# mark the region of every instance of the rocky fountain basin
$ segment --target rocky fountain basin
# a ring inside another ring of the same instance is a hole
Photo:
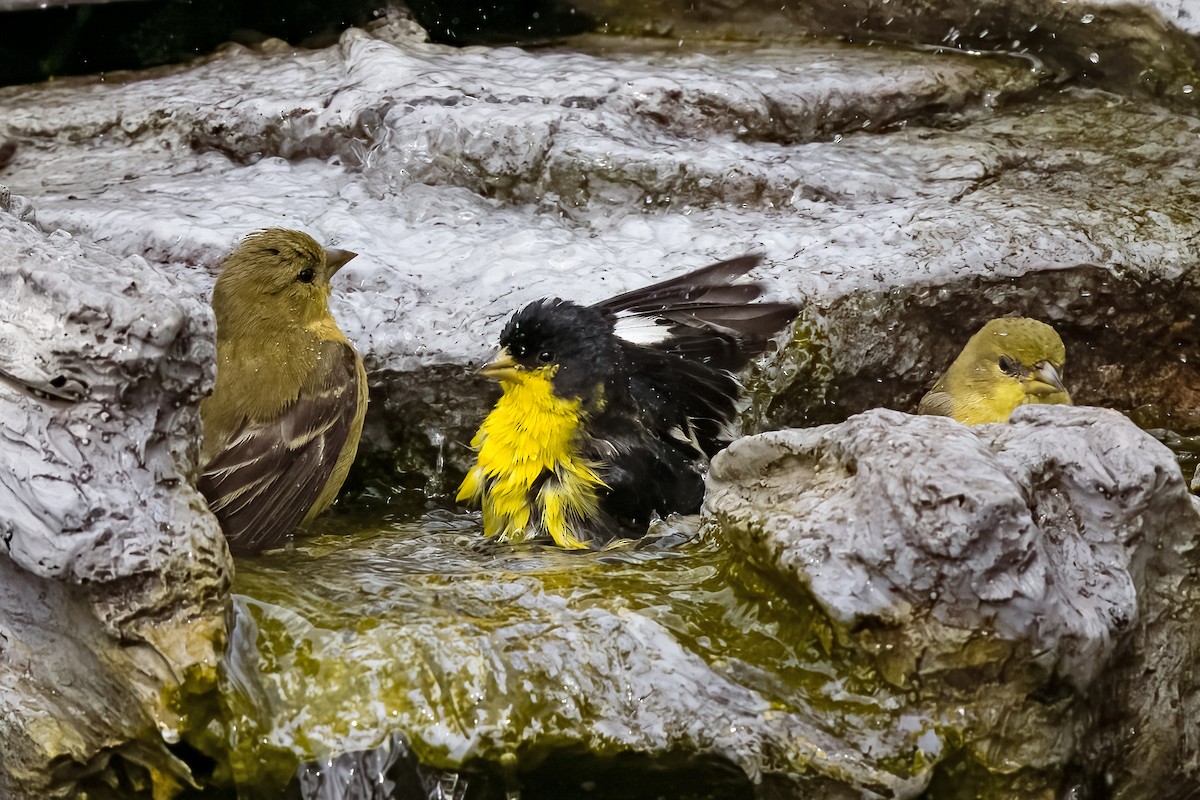
[[[622,773],[642,792],[664,768],[719,795],[946,797],[959,790],[1022,798],[1109,784],[1117,794],[1183,796],[1196,785],[1191,556],[1196,517],[1170,454],[1115,411],[1042,408],[1005,427],[976,430],[904,414],[977,326],[991,316],[1026,313],[1056,325],[1068,346],[1067,380],[1080,404],[1115,408],[1141,423],[1188,431],[1196,427],[1196,145],[1200,124],[1187,109],[1067,84],[1032,60],[814,42],[673,46],[600,38],[551,49],[444,48],[395,16],[322,50],[234,46],[182,68],[0,89],[0,136],[9,144],[0,255],[5,474],[6,605],[0,789],[16,797],[183,790],[277,797],[286,784],[329,796],[402,735],[426,782],[455,776],[484,794],[612,787]],[[705,520],[668,520],[642,545],[584,554],[491,545],[450,498],[493,390],[472,376],[512,308],[552,293],[586,302],[747,250],[767,254],[761,274],[774,296],[802,304],[799,322],[747,375],[746,429],[803,428],[740,442],[714,466]],[[199,436],[196,404],[211,382],[212,327],[205,304],[220,256],[247,230],[286,224],[362,254],[344,270],[333,312],[368,360],[373,396],[360,467],[338,509],[290,550],[233,565],[191,484]]]

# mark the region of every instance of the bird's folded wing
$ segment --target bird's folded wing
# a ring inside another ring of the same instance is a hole
[[[918,414],[927,415],[954,416],[955,404],[953,395],[941,388],[940,384],[925,395],[919,403]]]
[[[693,451],[695,457],[705,459],[711,457],[726,444],[731,434],[731,427],[737,413],[741,387],[736,378],[727,371],[712,369],[707,365],[647,348],[627,348],[625,358],[632,365],[628,386],[644,426],[660,437],[669,438]]]
[[[354,353],[350,346],[342,342],[323,342],[317,368],[309,375],[296,400],[276,418],[268,421],[247,421],[205,467],[198,484],[222,526],[232,550],[257,551],[277,545],[300,524],[325,487],[345,445],[356,410],[358,392]]]

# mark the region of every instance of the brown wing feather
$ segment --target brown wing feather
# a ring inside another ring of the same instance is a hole
[[[197,485],[222,525],[230,546],[234,551],[253,552],[276,546],[300,524],[324,488],[347,441],[357,405],[357,376],[353,351],[346,343],[323,342],[317,370],[310,376],[295,402],[276,419],[263,422],[247,421],[205,467]]]
[[[719,305],[744,304],[758,297],[762,289],[756,284],[729,285],[732,281],[743,275],[762,261],[763,255],[746,255],[707,266],[681,276],[627,292],[597,303],[593,308],[612,314],[623,312],[642,314],[698,307],[704,305]]]

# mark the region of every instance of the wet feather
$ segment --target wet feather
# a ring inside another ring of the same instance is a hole
[[[758,255],[723,262],[586,307],[556,298],[535,301],[516,313],[501,335],[502,354],[482,371],[501,382],[502,395],[473,440],[477,460],[460,487],[457,499],[482,505],[485,533],[513,542],[544,536],[569,549],[601,545],[618,537],[642,536],[652,517],[698,510],[708,459],[727,443],[742,388],[732,373],[763,349],[770,337],[795,316],[796,307],[782,303],[750,303],[762,293],[758,284],[729,284],[761,261]]]

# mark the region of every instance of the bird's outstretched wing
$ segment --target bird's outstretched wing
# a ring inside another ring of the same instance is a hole
[[[721,261],[679,276],[621,294],[595,304],[595,308],[615,314],[625,311],[640,313],[652,312],[698,302],[747,303],[761,295],[761,287],[754,283],[733,285],[733,281],[761,263],[763,255],[754,254]]]
[[[643,532],[652,517],[673,512],[692,513],[698,510],[703,496],[703,475],[709,459],[729,441],[731,424],[737,411],[741,388],[735,377],[730,373],[646,346],[623,345],[622,362],[625,368],[617,378],[628,391],[618,402],[619,392],[611,392],[612,401],[589,425],[586,454],[601,464],[600,473],[607,491],[601,497],[601,508],[612,520],[611,524],[592,524],[595,528]]]
[[[736,414],[741,387],[730,373],[744,366],[750,358],[763,350],[770,338],[796,316],[798,309],[793,304],[776,302],[754,303],[763,290],[758,283],[732,283],[761,262],[762,255],[748,255],[709,265],[691,273],[623,294],[597,304],[596,308],[614,317],[614,332],[626,343],[625,358],[630,374],[629,388],[646,421],[657,429],[656,433],[690,447],[701,460],[712,456],[728,441],[728,428]]]
[[[276,546],[301,523],[324,489],[347,441],[356,411],[358,391],[354,352],[345,342],[323,341],[317,368],[306,381],[296,401],[274,420],[244,423],[204,468],[197,485],[220,522],[230,546],[234,551],[253,552]]]
[[[713,264],[678,277],[628,292],[595,304],[594,308],[613,317],[615,333],[624,340],[703,363],[717,370],[737,370],[751,357],[761,351],[769,339],[797,314],[796,306],[785,303],[752,303],[763,292],[759,283],[732,283],[762,261],[762,255],[748,255]]]
[[[621,349],[620,371],[612,377],[622,388],[609,393],[610,405],[592,421],[590,446],[596,451],[609,492],[602,498],[602,508],[621,528],[641,530],[653,515],[697,510],[703,495],[703,474],[709,459],[728,442],[741,397],[741,387],[733,373],[764,348],[771,337],[797,315],[797,307],[784,303],[755,303],[763,288],[755,283],[733,283],[761,261],[761,256],[745,256],[723,262],[598,303],[593,307],[612,319]]]

